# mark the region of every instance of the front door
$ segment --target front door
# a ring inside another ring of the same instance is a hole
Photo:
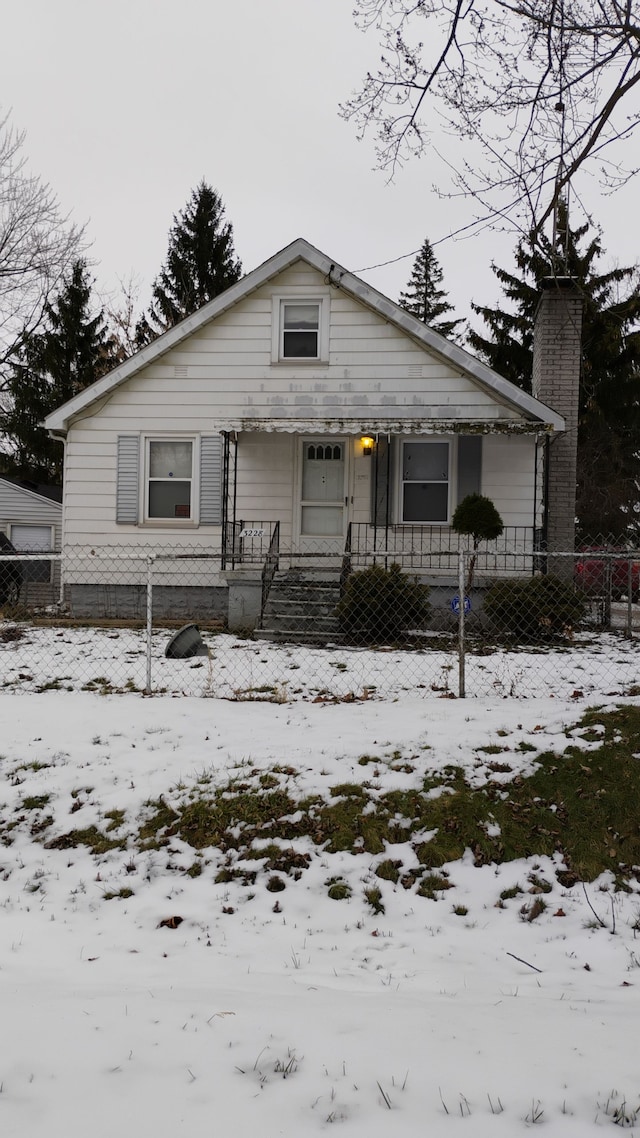
[[[312,551],[341,552],[344,543],[346,508],[348,498],[347,475],[347,440],[326,437],[318,439],[302,439],[300,502],[300,536],[302,549]]]

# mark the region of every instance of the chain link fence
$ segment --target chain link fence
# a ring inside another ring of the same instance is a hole
[[[0,555],[0,690],[75,690],[199,695],[235,700],[347,702],[398,698],[402,693],[428,697],[580,698],[640,694],[638,673],[640,625],[640,553],[594,548],[579,554],[508,551],[452,551],[440,572],[416,568],[414,551],[409,569],[390,555],[360,556],[357,565],[334,556],[313,564],[297,550],[270,550],[263,557],[235,558],[232,570],[226,568],[222,549],[108,548],[67,548],[64,553]]]

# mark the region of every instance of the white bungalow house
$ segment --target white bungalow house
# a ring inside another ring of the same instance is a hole
[[[151,553],[190,555],[190,561],[164,561],[160,581],[168,613],[174,610],[176,585],[190,598],[181,614],[230,613],[232,625],[256,623],[264,566],[322,565],[329,572],[339,567],[346,548],[361,564],[376,550],[395,554],[426,576],[452,573],[451,550],[458,546],[449,528],[456,505],[468,492],[479,491],[493,499],[505,523],[504,543],[530,553],[543,522],[542,457],[544,441],[566,427],[562,415],[513,385],[457,345],[445,339],[300,238],[49,416],[45,426],[65,444],[64,511],[65,580],[73,607],[89,611],[105,585],[124,602],[142,590],[145,576],[132,559]],[[108,558],[117,552],[120,560],[109,569]]]

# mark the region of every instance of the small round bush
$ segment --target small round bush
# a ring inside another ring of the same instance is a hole
[[[502,533],[504,528],[502,519],[493,502],[488,497],[474,493],[466,496],[458,505],[452,519],[452,529],[458,533],[472,535],[475,547],[482,541],[491,541],[497,539]]]
[[[431,607],[428,600],[429,587],[402,573],[399,565],[395,563],[388,569],[376,565],[362,571],[353,573],[348,579],[344,595],[336,608],[341,630],[356,642],[365,643],[376,643],[399,639],[409,629],[423,627],[430,615]]]
[[[571,583],[551,575],[525,579],[497,581],[485,596],[484,609],[497,631],[523,642],[547,641],[569,637],[584,617],[585,601]]]

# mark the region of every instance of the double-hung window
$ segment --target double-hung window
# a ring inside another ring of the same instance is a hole
[[[272,334],[272,363],[329,363],[329,328],[330,296],[300,289],[289,295],[273,295]]]
[[[319,348],[320,324],[320,303],[305,303],[283,302],[281,313],[281,359],[318,359],[320,354]]]
[[[147,439],[146,458],[145,517],[150,520],[194,520],[194,479],[195,439],[170,439]]]
[[[421,524],[447,524],[450,516],[450,442],[445,440],[402,442],[401,469],[401,517],[403,522]]]

